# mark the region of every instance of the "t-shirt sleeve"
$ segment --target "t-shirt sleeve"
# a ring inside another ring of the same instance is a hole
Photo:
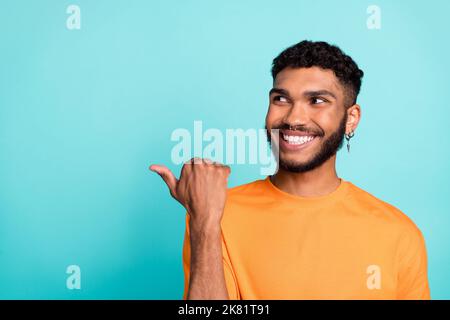
[[[231,264],[223,239],[222,240],[222,245],[223,263],[225,279],[227,289],[230,300],[239,300],[240,298],[239,292],[235,275],[233,270]],[[189,227],[189,214],[186,213],[186,226],[184,239],[182,256],[184,276],[184,287],[183,300],[186,300],[189,285],[190,265],[190,260],[191,252],[190,248]]]
[[[417,227],[404,232],[400,239],[398,250],[398,261],[399,265],[398,278],[398,299],[407,300],[430,300],[430,291],[428,282],[427,267],[427,254],[425,242],[423,235]]]

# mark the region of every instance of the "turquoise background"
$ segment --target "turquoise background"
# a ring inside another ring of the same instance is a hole
[[[238,1],[16,1],[0,1],[0,298],[59,298],[63,299],[94,298],[181,299],[183,288],[181,253],[184,230],[184,209],[170,198],[162,179],[147,170],[150,163],[165,163],[179,175],[180,166],[170,164],[171,134],[175,128],[193,129],[193,120],[202,120],[204,128],[262,128],[267,110],[271,60],[283,49],[303,39],[322,40],[337,44],[354,58],[365,73],[359,101],[362,108],[362,120],[352,141],[352,153],[348,155],[342,151],[338,154],[338,172],[340,176],[399,208],[413,219],[425,235],[429,257],[429,275],[432,299],[450,299],[450,215],[449,124],[450,114],[448,18],[450,1],[344,1]],[[229,184],[233,186],[261,178],[258,166],[234,165]],[[80,265],[82,273],[81,290],[67,290],[65,268],[72,264]],[[68,30],[66,7],[74,3],[81,7],[81,30]],[[381,7],[381,30],[368,30],[366,8],[372,4]]]

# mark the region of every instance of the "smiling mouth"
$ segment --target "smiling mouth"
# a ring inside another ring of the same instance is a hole
[[[291,136],[283,134],[281,136],[284,141],[291,145],[302,145],[313,140],[316,136]]]
[[[297,132],[289,130],[280,130],[280,138],[284,141],[289,145],[296,146],[304,145],[312,141],[316,138],[317,138],[317,135],[309,134],[302,132]]]

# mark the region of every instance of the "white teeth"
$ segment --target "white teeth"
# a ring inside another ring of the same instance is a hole
[[[313,138],[314,140],[314,136],[290,136],[283,134],[283,139],[291,144],[298,145],[303,144],[312,140]]]

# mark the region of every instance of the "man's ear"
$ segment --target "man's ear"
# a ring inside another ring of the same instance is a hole
[[[357,127],[361,117],[361,109],[359,105],[355,104],[351,106],[346,110],[347,114],[346,131],[346,133],[350,133],[351,131],[355,131]]]

